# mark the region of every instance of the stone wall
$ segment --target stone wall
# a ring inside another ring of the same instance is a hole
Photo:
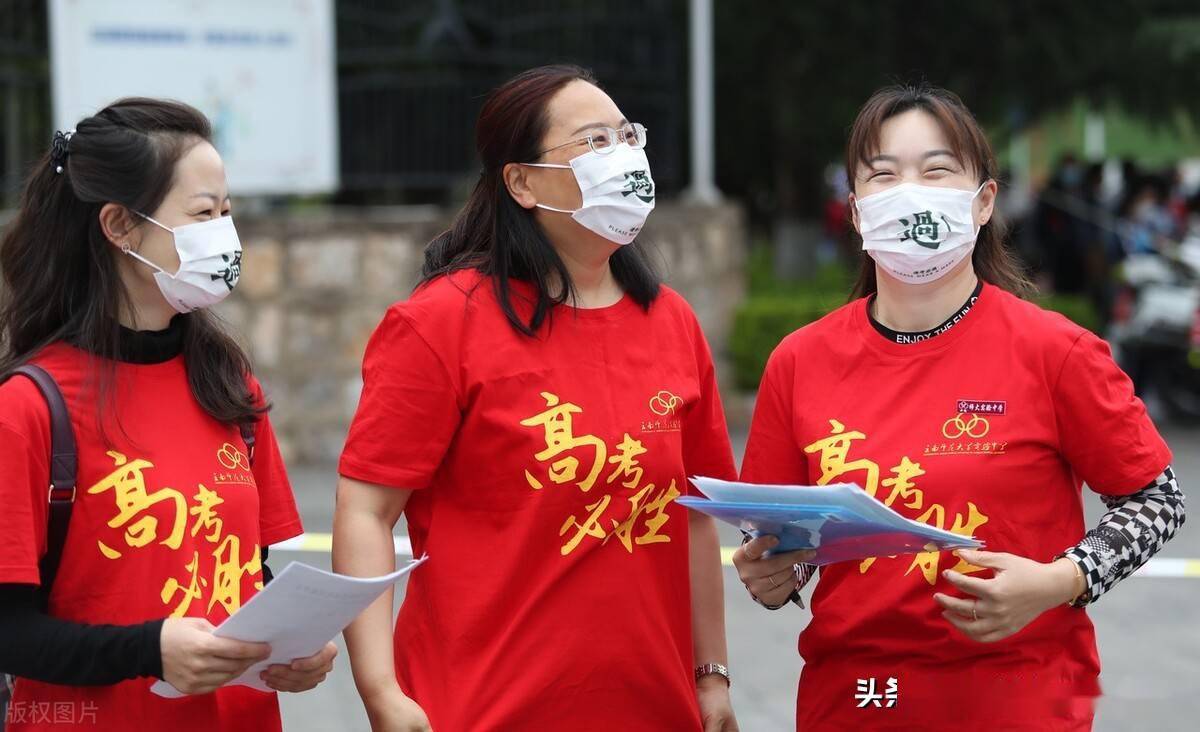
[[[218,310],[248,350],[275,406],[272,418],[286,457],[293,462],[325,462],[337,459],[361,389],[360,360],[367,340],[389,304],[406,298],[416,283],[424,245],[447,226],[452,212],[426,208],[392,208],[236,217],[244,251],[242,280],[234,296]],[[721,369],[733,311],[743,294],[746,235],[742,213],[736,206],[698,207],[664,203],[657,208],[639,239],[652,247],[668,282],[692,303],[708,335]],[[730,400],[732,422],[742,421],[737,400]]]

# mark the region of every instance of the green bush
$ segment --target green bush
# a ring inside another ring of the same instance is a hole
[[[740,305],[735,314],[730,346],[736,384],[739,389],[751,391],[757,388],[767,361],[771,353],[784,337],[803,326],[819,319],[845,301],[845,293],[805,292],[801,289],[793,296],[775,295],[751,296]]]
[[[1061,294],[1048,294],[1036,297],[1034,301],[1044,309],[1060,313],[1080,326],[1098,334],[1101,328],[1101,318],[1092,300],[1085,296]]]
[[[851,280],[849,272],[839,264],[826,265],[817,270],[810,279],[799,281],[782,280],[774,274],[769,248],[759,247],[751,252],[748,263],[749,297],[736,309],[730,343],[735,382],[740,390],[756,390],[769,355],[784,337],[803,326],[815,321],[845,303],[850,287]]]

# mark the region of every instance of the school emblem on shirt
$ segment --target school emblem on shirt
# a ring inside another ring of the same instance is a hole
[[[910,218],[899,218],[900,222],[905,228],[899,241],[906,241],[910,240],[923,247],[936,250],[951,232],[949,224],[944,215],[939,215],[940,221],[934,219],[932,211],[927,211],[913,213]]]
[[[987,419],[976,414],[965,414],[960,412],[943,423],[941,432],[946,439],[959,439],[964,437],[977,438],[975,439],[986,437],[990,430],[990,423]]]
[[[648,404],[649,410],[655,417],[654,419],[644,420],[641,425],[642,432],[676,432],[681,431],[682,422],[677,416],[685,401],[680,397],[667,390],[661,390],[651,397]]]
[[[1006,414],[1006,401],[958,399],[954,414],[942,421],[934,440],[926,445],[924,453],[926,457],[949,455],[997,455],[1006,453],[1007,441],[997,440],[993,423],[994,417]]]
[[[229,443],[224,443],[217,453],[218,460],[223,467],[229,470],[239,469],[244,470],[250,470],[248,458],[244,454]]]
[[[956,402],[957,413],[969,413],[1004,416],[1006,413],[1006,401],[984,400],[960,399]]]
[[[255,485],[248,455],[230,443],[224,443],[218,450],[216,455],[218,464],[224,470],[213,472],[213,483],[220,485]]]
[[[674,415],[683,402],[681,398],[668,391],[663,390],[659,392],[650,400],[649,404],[651,411],[660,416]]]

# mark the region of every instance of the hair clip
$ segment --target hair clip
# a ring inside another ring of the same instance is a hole
[[[60,131],[56,131],[52,139],[50,154],[52,164],[56,174],[61,174],[64,170],[66,159],[69,153],[69,144],[71,139],[75,133],[75,129],[64,132]]]

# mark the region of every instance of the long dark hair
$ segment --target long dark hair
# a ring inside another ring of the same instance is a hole
[[[100,210],[109,201],[139,212],[155,212],[173,185],[176,163],[195,143],[212,140],[210,123],[199,111],[182,103],[142,98],[121,99],[80,122],[67,142],[56,136],[56,147],[39,160],[25,183],[19,209],[0,242],[0,267],[5,285],[0,293],[0,374],[7,374],[53,343],[65,340],[108,361],[96,380],[104,393],[111,384],[116,362],[121,358],[119,313],[130,311],[130,297],[120,278],[116,258],[120,254],[104,234],[99,219]],[[246,380],[251,368],[247,356],[206,311],[199,311],[182,315],[183,353],[192,395],[206,412],[223,423],[236,424],[253,422],[265,408],[255,404]]]
[[[934,118],[943,130],[956,157],[977,172],[979,185],[990,179],[999,181],[997,163],[989,141],[979,124],[957,95],[945,89],[924,85],[894,85],[877,90],[863,106],[853,124],[848,140],[845,159],[847,181],[853,191],[857,166],[866,165],[879,149],[881,128],[888,119],[913,109],[920,109]],[[981,226],[972,256],[975,271],[981,279],[1021,297],[1032,295],[1034,288],[1016,257],[1006,245],[1007,227],[995,210],[988,223]],[[877,292],[876,270],[873,261],[864,252],[860,272],[850,297],[854,300]]]
[[[574,288],[568,270],[529,210],[522,208],[509,194],[502,175],[505,164],[516,162],[536,162],[548,126],[547,107],[552,96],[572,81],[580,80],[599,86],[592,75],[580,67],[567,65],[553,65],[531,69],[517,75],[489,94],[476,122],[476,147],[483,166],[478,182],[449,229],[434,239],[426,248],[421,284],[457,270],[475,269],[491,277],[497,298],[511,326],[523,334],[533,336],[547,319],[554,307],[574,298]],[[612,274],[623,290],[642,307],[648,309],[658,295],[661,281],[637,242],[617,250],[610,259]],[[527,281],[535,286],[537,295],[529,321],[523,320],[513,305],[509,278]],[[563,285],[557,293],[551,289],[555,280]]]

